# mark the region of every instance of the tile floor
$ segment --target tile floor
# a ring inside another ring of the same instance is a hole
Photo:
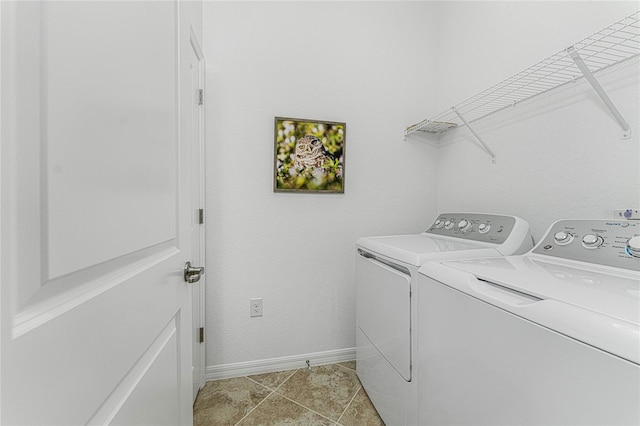
[[[201,389],[194,405],[194,426],[225,425],[314,425],[371,426],[384,425],[367,396],[356,374],[354,361],[299,369],[209,382]]]

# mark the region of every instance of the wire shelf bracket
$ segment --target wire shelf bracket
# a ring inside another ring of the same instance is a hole
[[[405,137],[424,135],[440,136],[457,127],[466,126],[495,163],[495,155],[470,124],[504,109],[515,106],[519,103],[565,85],[575,83],[577,79],[584,77],[596,92],[622,130],[621,139],[630,139],[631,135],[630,127],[595,77],[598,72],[640,56],[640,10],[605,28],[483,91],[437,115],[406,128]]]
[[[622,130],[621,139],[630,139],[631,135],[631,131],[630,127],[622,115],[616,107],[600,84],[577,51],[573,45],[566,50],[569,54],[586,79],[594,89],[620,126]]]
[[[453,110],[464,124],[478,141],[486,153],[490,155],[492,159],[492,163],[495,164],[496,162],[496,158],[495,154],[484,141],[475,131],[469,124],[461,113],[454,107]]]

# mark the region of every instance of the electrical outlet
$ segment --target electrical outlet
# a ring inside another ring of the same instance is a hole
[[[623,209],[619,210],[614,210],[614,218],[619,219],[637,220],[640,219],[640,210],[636,209]]]
[[[262,317],[263,315],[263,299],[261,298],[251,298],[250,301],[250,317]]]

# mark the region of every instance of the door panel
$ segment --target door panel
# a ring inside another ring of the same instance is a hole
[[[59,277],[176,238],[176,101],[176,30],[174,4],[133,2],[129,5],[115,7],[107,2],[64,2],[49,4],[41,4],[40,24],[41,140],[46,149],[42,159],[43,195],[46,202],[43,222],[46,245],[43,252],[47,279]]]
[[[145,424],[179,424],[179,406],[175,406],[178,399],[177,391],[179,387],[177,380],[179,373],[177,366],[178,353],[177,330],[178,318],[174,318],[160,334],[116,388],[88,424]],[[168,383],[174,385],[168,387]]]
[[[129,256],[146,249],[152,253],[162,251],[158,246],[167,241],[176,242],[177,154],[176,137],[176,32],[174,5],[168,2],[125,5],[127,13],[121,13],[122,5],[63,2],[50,4],[45,2],[17,5],[15,88],[17,145],[15,155],[19,161],[13,164],[20,192],[15,205],[20,213],[16,218],[21,235],[17,244],[21,275],[30,274],[28,285],[22,284],[17,288],[18,304],[21,308],[45,286],[53,284],[62,290],[73,287],[73,274],[118,258]],[[156,51],[145,55],[138,52],[149,50],[151,45]],[[65,274],[70,279],[51,282]],[[31,256],[39,253],[38,263]],[[135,90],[131,84],[142,82]],[[146,31],[136,31],[141,24]],[[70,50],[78,55],[69,58]],[[123,23],[122,15],[130,19]]]
[[[190,215],[191,195],[189,167],[192,146],[178,133],[182,105],[179,63],[180,23],[177,2],[2,2],[2,43],[1,260],[2,355],[1,424],[191,424],[191,291],[182,278],[182,266],[191,257]]]

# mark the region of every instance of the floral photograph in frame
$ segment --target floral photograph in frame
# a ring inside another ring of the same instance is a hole
[[[274,192],[301,192],[344,193],[344,167],[346,135],[346,123],[340,122],[275,117],[275,170]]]

